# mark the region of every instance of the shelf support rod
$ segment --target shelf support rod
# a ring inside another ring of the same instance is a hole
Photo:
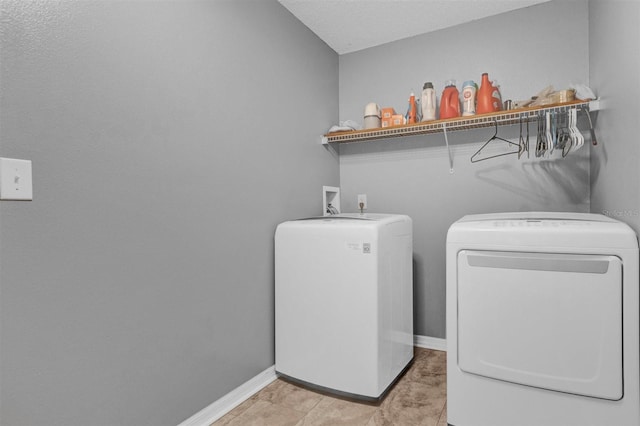
[[[446,123],[443,122],[442,124],[444,136],[445,141],[448,152],[449,161],[450,169],[450,173],[452,174],[454,173],[453,164],[453,160],[450,147],[449,145],[447,131],[446,127]]]
[[[584,110],[588,119],[589,123],[590,134],[591,136],[592,145],[595,146],[598,144],[595,133],[589,107],[585,107]]]

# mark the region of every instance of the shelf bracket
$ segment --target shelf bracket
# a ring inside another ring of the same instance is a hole
[[[443,122],[442,125],[444,136],[445,141],[448,153],[450,169],[450,173],[453,174],[454,172],[453,163],[453,159],[450,146],[449,145],[447,131],[446,127],[446,123]]]
[[[327,151],[331,153],[334,157],[338,158],[339,156],[339,147],[333,146],[333,144],[329,142],[327,136],[322,136],[320,144],[324,146]]]

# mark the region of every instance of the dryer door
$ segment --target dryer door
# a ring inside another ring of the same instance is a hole
[[[459,251],[458,256],[458,366],[462,371],[524,385],[581,395],[619,401],[623,395],[622,368],[622,264],[620,258],[614,256],[478,251]]]

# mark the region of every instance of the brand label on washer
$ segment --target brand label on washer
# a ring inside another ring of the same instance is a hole
[[[362,244],[358,242],[347,242],[346,245],[347,249],[356,251],[360,252],[362,249]]]
[[[349,242],[346,243],[346,249],[351,250],[365,254],[370,254],[371,252],[371,243]]]

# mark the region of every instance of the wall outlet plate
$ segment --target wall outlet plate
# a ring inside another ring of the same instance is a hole
[[[357,199],[358,197],[358,201],[357,206],[358,210],[365,210],[368,208],[367,201],[367,195],[365,194],[358,194]],[[361,208],[361,204],[362,202],[362,206]]]
[[[30,160],[25,160],[5,158],[0,158],[0,200],[32,200],[33,196],[32,181],[32,164]]]

